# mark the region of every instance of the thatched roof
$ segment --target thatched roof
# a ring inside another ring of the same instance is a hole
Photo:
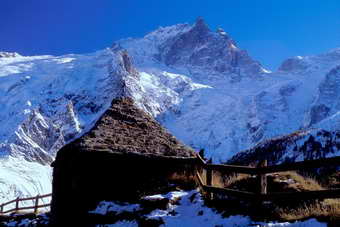
[[[105,112],[90,131],[78,139],[67,145],[66,144],[67,150],[76,150],[80,152],[84,151],[91,152],[106,152],[118,154],[139,154],[149,156],[180,157],[194,157],[195,153],[192,149],[186,146],[174,137],[150,116],[135,106],[132,99],[128,98],[120,98],[112,101],[111,107]]]

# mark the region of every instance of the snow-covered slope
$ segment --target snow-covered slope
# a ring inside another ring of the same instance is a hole
[[[298,56],[285,61],[277,72],[270,72],[262,67],[260,63],[254,60],[232,40],[228,34],[221,29],[213,32],[200,17],[194,24],[182,24],[160,28],[141,38],[116,41],[111,48],[85,55],[45,56],[24,57],[16,53],[0,52],[0,124],[0,171],[0,202],[21,194],[30,195],[50,192],[50,186],[45,182],[50,182],[49,165],[60,147],[78,137],[88,130],[109,106],[113,98],[123,96],[132,97],[138,106],[153,116],[183,142],[197,149],[205,149],[207,156],[212,157],[215,162],[224,161],[240,151],[249,149],[259,142],[270,138],[292,133],[297,130],[317,127],[336,132],[339,119],[338,87],[339,83],[340,48],[321,55],[305,57]],[[23,163],[18,165],[8,163]]]
[[[274,120],[269,124],[267,123],[266,127],[273,125],[274,127],[267,128],[266,134],[273,133],[272,136],[265,136],[262,141],[257,144],[253,147],[235,155],[229,162],[234,163],[247,163],[262,160],[266,157],[273,163],[281,163],[287,161],[293,162],[308,159],[315,159],[334,156],[339,156],[340,144],[340,113],[339,92],[340,87],[339,83],[340,67],[340,49],[336,49],[324,54],[315,56],[303,57],[296,57],[285,61],[275,75],[282,75],[286,77],[293,75],[297,76],[297,79],[292,80],[295,84],[298,80],[298,88],[291,88],[287,97],[291,97],[281,102],[285,108],[280,114],[280,111],[273,111],[279,102],[273,102],[272,109],[262,118],[267,121]],[[275,90],[267,95],[267,100],[273,100]],[[261,112],[265,109],[261,107]],[[280,129],[278,134],[276,129]]]
[[[164,207],[152,210],[143,207],[143,204],[118,204],[114,202],[103,201],[99,203],[98,207],[94,210],[89,212],[101,215],[116,214],[119,218],[120,214],[125,214],[125,217],[129,217],[128,220],[124,220],[124,216],[115,223],[105,225],[110,227],[119,226],[140,226],[143,220],[146,223],[155,223],[167,227],[174,227],[183,226],[187,227],[206,226],[237,227],[263,226],[278,227],[322,227],[328,225],[325,223],[321,223],[314,219],[298,222],[291,223],[287,222],[276,223],[272,222],[266,223],[254,221],[249,217],[239,215],[226,217],[219,213],[217,211],[206,206],[203,199],[197,190],[191,191],[173,191],[166,194],[159,194],[145,197],[144,200],[155,201],[168,201],[168,204]],[[148,211],[146,213],[143,208]],[[125,213],[131,214],[129,216]]]
[[[129,59],[122,51],[114,52],[108,49],[87,55],[70,55],[58,57],[48,56],[25,57],[15,54],[7,54],[0,58],[0,106],[2,110],[0,114],[0,122],[2,126],[0,130],[0,202],[19,196],[33,195],[51,192],[51,171],[50,165],[60,147],[86,132],[109,106],[113,98],[127,94],[130,90],[125,88],[126,83],[137,74],[126,70],[126,63]]]

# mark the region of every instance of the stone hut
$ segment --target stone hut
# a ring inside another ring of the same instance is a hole
[[[53,165],[53,190],[51,211],[54,222],[60,223],[64,220],[69,220],[77,216],[85,214],[96,206],[99,201],[106,200],[133,200],[144,194],[151,193],[168,184],[171,176],[177,172],[192,171],[196,159],[195,152],[180,142],[157,123],[152,117],[136,107],[131,98],[122,98],[113,100],[110,108],[104,113],[91,130],[81,137],[63,147],[58,153]]]

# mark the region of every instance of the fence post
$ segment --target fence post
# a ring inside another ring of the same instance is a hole
[[[37,214],[38,212],[39,197],[39,194],[38,194],[35,199],[35,204],[34,213]]]
[[[19,203],[20,199],[21,198],[17,197],[15,202],[16,202],[15,208],[15,212],[18,212],[19,210]]]
[[[213,179],[212,173],[212,169],[208,168],[206,168],[206,185],[208,186],[212,186],[212,179],[213,181],[212,177]],[[208,199],[212,199],[213,197],[213,193],[208,193],[207,195]]]
[[[260,175],[260,180],[261,188],[260,193],[264,195],[267,194],[267,178],[266,174],[260,174],[259,177]],[[267,160],[265,160],[261,162],[259,166],[260,167],[266,167],[268,163]]]

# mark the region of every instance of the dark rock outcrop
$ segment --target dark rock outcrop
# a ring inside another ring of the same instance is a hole
[[[9,58],[21,56],[17,53],[15,52],[6,52],[0,51],[0,58]]]
[[[320,84],[318,88],[318,93],[309,113],[309,121],[307,126],[310,126],[319,122],[336,113],[340,105],[339,99],[340,97],[340,66],[337,66],[327,73],[324,80]]]
[[[293,58],[289,58],[283,62],[280,66],[278,70],[280,71],[287,72],[291,72],[300,71],[304,70],[308,68],[308,64],[301,59],[301,57],[291,57]]]
[[[247,74],[256,74],[263,73],[261,64],[255,61],[244,51],[237,48],[236,44],[224,31],[220,29],[216,32],[211,31],[208,26],[200,16],[194,25],[188,30],[166,40],[159,48],[160,55],[158,59],[167,65],[174,66],[192,66],[216,71],[220,73],[234,73],[239,74],[241,71]]]

